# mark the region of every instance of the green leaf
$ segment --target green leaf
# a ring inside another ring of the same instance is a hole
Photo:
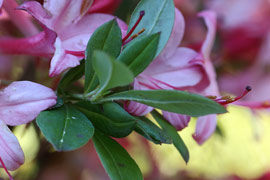
[[[163,129],[165,131],[171,136],[172,140],[174,145],[181,155],[185,161],[187,163],[189,160],[189,152],[186,146],[181,137],[178,133],[176,129],[163,118],[161,114],[160,114],[155,110],[151,112],[152,115],[159,124]]]
[[[71,69],[64,74],[59,83],[58,87],[58,91],[64,90],[65,89],[69,86],[75,81],[79,79],[84,75],[85,61],[86,60],[82,60],[80,63],[80,65],[76,67]]]
[[[158,45],[160,33],[156,33],[140,38],[136,39],[126,48],[124,50],[120,55],[117,60],[127,65],[129,68],[133,73],[135,77],[145,70],[152,61],[154,59]]]
[[[117,100],[130,100],[145,104],[153,107],[171,112],[193,116],[195,117],[210,114],[225,113],[226,109],[214,101],[205,97],[196,94],[192,94],[184,91],[166,90],[132,90],[130,91],[126,91],[114,94],[110,96],[103,98],[98,102],[103,102]]]
[[[56,109],[41,112],[37,118],[36,122],[45,137],[54,147],[58,151],[68,151],[76,149],[81,147],[87,143],[94,133],[94,127],[84,114],[83,114],[70,105],[65,105],[61,107]]]
[[[156,51],[156,56],[160,53],[165,46],[167,42],[168,41],[173,28],[174,23],[174,19],[175,13],[173,0],[142,0],[138,5],[134,11],[131,18],[128,32],[132,28],[138,19],[139,17],[140,11],[144,11],[146,13],[145,14],[138,26],[136,28],[133,34],[134,34],[138,33],[141,29],[145,29],[144,33],[141,35],[147,35],[156,33],[161,32],[160,39],[157,52]]]
[[[166,144],[170,144],[172,143],[172,139],[171,138],[166,132],[161,129],[151,121],[148,119],[144,117],[140,117],[140,118],[137,122],[136,126],[135,131],[143,136],[149,140],[156,144],[160,144],[164,143]]]
[[[103,92],[110,89],[115,87],[127,85],[133,82],[133,78],[134,78],[132,73],[123,63],[116,61],[111,57],[105,53],[101,51],[95,51],[93,55],[93,67],[98,77],[100,86],[99,85],[99,89],[95,95],[93,99],[94,99],[102,95]]]
[[[106,52],[110,55],[114,57],[117,57],[120,53],[122,45],[122,37],[121,30],[115,18],[99,27],[93,34],[90,39],[87,45],[86,52],[85,78],[85,94],[89,93],[92,90],[96,87],[95,81],[96,82],[98,81],[94,75],[95,74],[92,67],[92,63],[93,59],[92,58],[93,52],[96,50],[101,50]]]
[[[135,161],[131,158],[127,151],[119,144],[114,140],[96,131],[93,139],[95,148],[104,167],[111,180],[143,180],[143,177],[141,172],[138,166]]]
[[[94,105],[90,103],[92,102],[86,101],[82,101],[75,104],[76,107],[89,118],[96,128],[108,135],[119,138],[121,137],[125,137],[131,133],[135,127],[136,122],[137,120],[130,115],[122,108],[117,104],[112,102],[105,103],[101,106],[102,105]]]

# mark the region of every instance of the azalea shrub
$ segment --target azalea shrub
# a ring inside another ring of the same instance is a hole
[[[197,124],[193,137],[196,142],[201,145],[216,131],[217,123],[217,116],[227,112],[226,107],[231,103],[254,108],[269,108],[268,101],[263,100],[255,103],[246,103],[240,100],[250,92],[251,88],[246,81],[236,96],[222,96],[219,89],[216,72],[210,56],[215,41],[218,19],[214,10],[203,10],[197,14],[197,19],[202,19],[206,33],[203,41],[198,48],[180,46],[185,30],[185,20],[180,10],[176,8],[173,0],[142,0],[137,4],[135,9],[131,6],[127,6],[126,12],[122,14],[116,11],[124,20],[129,19],[128,24],[119,18],[110,14],[127,2],[92,0],[44,1],[43,5],[36,1],[29,1],[18,5],[14,0],[1,0],[2,10],[1,16],[9,17],[21,33],[18,37],[0,37],[1,68],[3,78],[1,82],[3,88],[0,93],[0,167],[5,169],[11,179],[13,179],[8,170],[17,170],[24,162],[24,154],[17,139],[9,127],[30,123],[35,123],[45,139],[49,142],[56,151],[70,151],[78,149],[91,141],[109,177],[114,180],[125,179],[144,179],[140,168],[122,145],[118,142],[119,138],[127,137],[132,133],[137,133],[150,142],[158,145],[169,144],[177,149],[185,162],[189,162],[189,150],[178,132],[186,127],[192,117],[196,118]],[[47,87],[30,79],[12,82],[7,79],[9,68],[7,55],[27,55],[36,58],[37,62],[42,63],[37,57],[50,60],[50,68],[46,79],[51,78],[53,82]],[[36,20],[36,25],[31,21],[32,16]]]

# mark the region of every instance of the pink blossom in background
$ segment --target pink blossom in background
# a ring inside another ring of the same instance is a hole
[[[9,56],[1,55],[0,56],[0,79],[4,79],[8,78],[9,75],[12,68],[12,62]],[[0,85],[1,87],[1,83]]]
[[[26,12],[21,11],[17,11],[16,9],[18,6],[16,0],[6,0],[4,1],[3,2],[3,11],[5,11],[8,15],[9,20],[21,31],[23,35],[27,36],[27,37],[35,35],[39,32],[36,26],[32,23],[31,18]]]
[[[55,50],[54,45],[55,40],[56,36],[55,32],[54,32],[49,29],[45,27],[44,26],[44,31],[41,32],[36,35],[30,37],[24,38],[3,37],[0,37],[0,53],[7,54],[25,54],[37,56],[43,56],[47,57],[53,54]]]
[[[256,60],[256,57],[260,49],[260,47],[267,34],[270,30],[270,23],[268,23],[270,14],[269,2],[265,0],[255,0],[257,1],[249,0],[209,0],[206,4],[207,7],[217,13],[220,20],[219,27],[222,45],[223,57],[224,60],[239,61],[243,61],[249,63],[251,63]]]
[[[51,61],[51,66],[49,74],[51,76],[55,76],[67,69],[79,65],[79,61],[84,58],[84,54],[76,52],[81,52],[85,51],[87,43],[92,34],[98,27],[106,22],[115,18],[114,16],[105,14],[95,13],[85,15],[88,11],[92,3],[92,0],[86,0],[76,1],[72,0],[66,1],[51,1],[49,0],[44,2],[43,6],[35,1],[26,2],[16,8],[17,10],[10,11],[10,17],[16,12],[20,12],[20,10],[25,10],[42,24],[44,31],[36,35],[25,38],[0,37],[0,52],[4,54],[27,54],[39,56],[51,56],[54,54]],[[96,8],[97,10],[104,7],[108,7],[108,4],[112,4],[112,1],[101,1],[98,2]],[[122,21],[118,19],[118,22],[121,28],[123,36],[124,36],[127,30],[127,25]]]
[[[40,33],[31,20],[31,16],[25,12],[16,9],[18,5],[15,0],[10,0],[8,1],[4,1],[3,6],[1,17],[1,21],[4,23],[9,21],[12,22],[25,37],[21,38],[11,36],[12,34],[9,26],[2,26],[3,30],[8,32],[6,36],[1,35],[0,40],[0,54],[8,54],[12,55],[17,54],[25,54],[39,56],[49,56],[54,53],[54,46],[53,46],[56,36],[55,32],[52,31],[47,28],[43,28],[46,29]]]
[[[263,108],[270,107],[269,102],[270,104],[270,74],[269,70],[270,64],[270,33],[269,33],[263,44],[257,57],[254,64],[243,71],[234,73],[225,73],[219,78],[219,82],[221,90],[225,92],[229,92],[235,94],[239,94],[241,89],[247,84],[253,87],[253,93],[243,99],[245,100],[235,103],[235,104],[252,108],[256,109],[257,108]]]
[[[53,57],[51,61],[51,65],[49,75],[54,76],[58,75],[65,70],[72,67],[79,65],[79,61],[84,58],[84,54],[78,55],[75,53],[85,51],[87,43],[93,32],[101,25],[108,21],[113,19],[115,17],[110,15],[97,13],[89,14],[85,15],[89,8],[92,3],[90,0],[86,1],[80,1],[80,2],[72,0],[68,1],[61,1],[60,3],[57,1],[49,1],[51,0],[45,2],[43,6],[40,4],[34,1],[27,2],[18,7],[18,9],[25,10],[48,28],[52,30],[57,33],[57,37],[54,45],[55,47],[55,52]],[[124,36],[127,29],[127,25],[119,19],[118,22],[122,30]],[[74,52],[73,54],[68,52]],[[104,6],[107,4],[103,4]],[[71,7],[73,8],[66,8]]]
[[[7,126],[8,125],[14,126],[28,123],[36,118],[40,112],[47,109],[52,106],[56,104],[57,97],[51,89],[36,83],[31,82],[27,81],[18,81],[14,82],[0,92],[0,146],[1,144],[0,152],[0,156],[5,166],[10,170],[14,170],[18,168],[24,161],[24,156],[17,139],[12,133]],[[2,167],[1,163],[0,167]]]

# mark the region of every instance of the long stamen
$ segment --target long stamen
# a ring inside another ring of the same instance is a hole
[[[238,96],[234,98],[229,98],[227,97],[222,99],[222,98],[220,99],[224,100],[226,101],[221,101],[219,102],[218,100],[216,101],[222,105],[225,105],[239,100],[248,94],[252,89],[250,86],[247,86],[245,90],[242,94],[243,95]]]
[[[143,29],[141,29],[138,33],[133,35],[132,37],[128,39],[124,42],[123,43],[122,45],[124,46],[124,45],[128,44],[128,43],[136,38],[145,31],[144,27]]]
[[[0,158],[0,162],[2,166],[6,172],[10,179],[11,180],[15,180],[13,178],[7,169],[1,157]]]
[[[145,14],[145,11],[140,11],[140,15],[138,19],[134,25],[131,29],[129,33],[123,38],[122,43],[124,43],[130,36],[134,31],[142,19]]]
[[[218,98],[216,97],[218,96],[205,96],[208,98],[213,100],[222,105],[226,105],[237,101],[239,100],[248,94],[252,89],[250,86],[246,86],[245,90],[241,95],[234,98],[233,98],[229,96],[225,96]]]

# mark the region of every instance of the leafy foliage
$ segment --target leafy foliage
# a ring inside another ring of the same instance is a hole
[[[70,105],[64,105],[62,107],[46,111],[41,112],[37,118],[36,122],[43,134],[49,142],[53,144],[54,148],[59,151],[68,151],[73,150],[79,148],[88,142],[91,137],[93,136],[94,132],[94,128],[92,124],[86,116]]]
[[[136,163],[130,156],[124,148],[115,141],[107,136],[102,134],[97,131],[95,134],[94,139],[94,144],[97,152],[106,171],[112,180],[131,180],[129,179],[143,180],[142,174],[137,164]]]
[[[85,54],[85,60],[82,60],[80,65],[67,71],[62,77],[59,83],[57,91],[58,95],[58,100],[56,105],[49,110],[41,112],[36,120],[37,124],[44,136],[53,146],[58,151],[70,151],[81,147],[85,144],[93,137],[93,141],[97,152],[106,171],[112,180],[128,180],[130,179],[139,180],[143,179],[142,174],[137,164],[123,147],[110,137],[119,138],[129,136],[132,132],[136,132],[148,140],[156,144],[173,144],[180,153],[187,164],[189,157],[189,153],[187,147],[175,128],[168,122],[163,117],[160,113],[155,110],[151,113],[158,124],[153,122],[145,116],[140,117],[136,117],[128,113],[125,106],[128,101],[133,101],[166,111],[193,116],[203,116],[209,114],[217,114],[226,112],[225,108],[212,100],[199,95],[177,90],[129,90],[132,86],[133,80],[151,64],[164,48],[170,36],[174,23],[174,7],[173,0],[142,0],[138,4],[131,17],[128,31],[130,31],[137,21],[141,11],[145,11],[145,15],[141,20],[127,41],[122,42],[122,37],[121,30],[115,18],[114,19],[100,26],[92,35],[88,42]],[[84,77],[84,88],[80,89],[81,94],[75,94],[69,91],[71,84]],[[142,29],[146,29],[142,34],[133,36]],[[129,18],[126,12],[122,17]],[[137,0],[133,0],[133,4],[137,4]]]

